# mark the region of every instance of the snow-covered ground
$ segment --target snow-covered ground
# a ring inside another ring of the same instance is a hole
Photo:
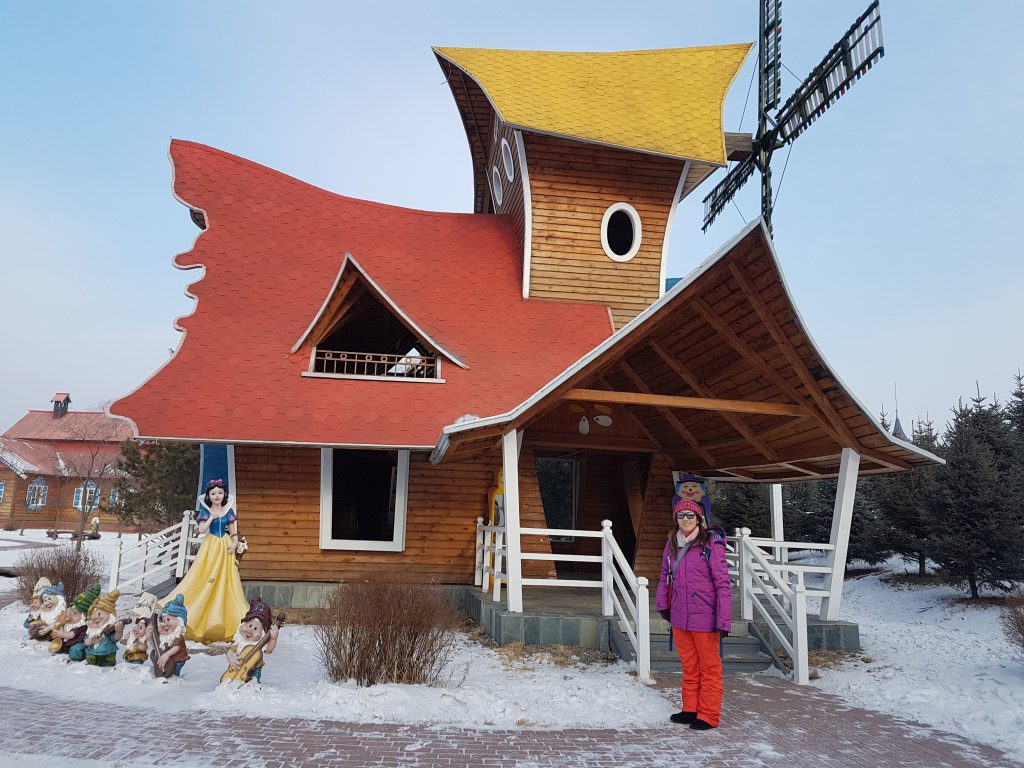
[[[573,726],[602,727],[646,726],[663,721],[674,707],[663,695],[636,682],[624,664],[560,667],[539,657],[507,669],[498,653],[461,637],[447,686],[440,687],[385,685],[362,689],[350,684],[328,684],[317,661],[310,627],[286,626],[278,650],[269,658],[263,686],[217,686],[225,665],[225,657],[194,654],[181,678],[164,684],[152,678],[147,670],[119,663],[112,671],[65,663],[63,657],[49,656],[42,644],[23,642],[22,607],[14,605],[0,612],[0,668],[6,671],[4,684],[23,689],[110,703],[141,703],[173,710],[204,708],[272,716],[305,717],[367,722],[432,722],[479,726],[560,728]],[[963,594],[947,587],[902,587],[881,581],[887,574],[907,570],[899,559],[885,564],[885,572],[846,581],[841,617],[859,624],[863,654],[838,668],[819,670],[821,677],[812,684],[856,705],[925,723],[1004,750],[1010,758],[1024,762],[1024,664],[1017,660],[999,625],[999,608],[955,602]],[[5,547],[18,533],[0,533],[0,565],[13,565],[17,553]],[[118,539],[107,533],[98,541],[85,543],[109,560]],[[24,539],[46,542],[42,532],[27,531]]]

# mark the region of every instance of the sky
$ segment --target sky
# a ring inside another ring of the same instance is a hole
[[[164,362],[180,340],[172,321],[193,308],[183,289],[199,275],[172,268],[172,256],[190,249],[198,231],[172,193],[167,147],[172,137],[207,143],[343,195],[429,210],[471,211],[471,165],[465,133],[430,45],[558,50],[633,50],[755,41],[757,33],[757,0],[645,2],[397,3],[299,2],[37,3],[0,0],[0,304],[7,343],[0,359],[0,431],[31,409],[46,408],[54,391],[71,392],[75,409],[93,408],[130,392]],[[957,399],[980,392],[1005,399],[1024,360],[1020,317],[1024,275],[1014,223],[1021,207],[1019,133],[1024,115],[1017,73],[1024,71],[1024,2],[888,0],[881,5],[887,55],[846,96],[772,163],[777,195],[773,224],[777,252],[802,318],[833,369],[870,411],[893,414],[896,390],[902,424],[928,415],[941,429]],[[867,6],[867,0],[785,0],[783,14],[784,99]],[[677,209],[667,274],[684,276],[759,212],[758,183],[754,178],[705,235],[701,230],[701,198],[721,176],[721,171]],[[725,107],[725,130],[754,130],[756,86],[746,98],[757,56],[752,53],[733,86]]]

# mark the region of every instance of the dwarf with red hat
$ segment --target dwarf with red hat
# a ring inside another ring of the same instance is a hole
[[[278,627],[272,624],[270,607],[257,596],[250,603],[249,610],[244,616],[235,635],[232,645],[227,653],[229,672],[237,672],[245,667],[244,682],[254,679],[260,683],[262,670],[265,665],[264,656],[273,652],[278,638]],[[255,664],[250,663],[258,657]]]

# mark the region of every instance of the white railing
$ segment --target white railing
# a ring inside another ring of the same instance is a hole
[[[736,570],[731,570],[740,590],[741,616],[744,621],[753,621],[755,611],[768,627],[770,633],[793,661],[793,680],[799,684],[807,684],[809,679],[806,597],[825,597],[830,593],[825,589],[808,589],[805,585],[804,574],[831,574],[832,568],[828,566],[805,564],[788,560],[788,552],[795,549],[829,551],[835,548],[831,544],[781,541],[775,539],[750,537],[750,528],[736,529],[736,535],[729,538],[735,554],[727,557]],[[772,559],[767,551],[781,554],[781,559]]]
[[[525,552],[520,555],[522,560],[595,563],[601,565],[601,579],[521,578],[523,586],[557,586],[602,589],[602,615],[609,618],[616,615],[635,652],[638,678],[645,683],[653,682],[650,673],[650,630],[648,580],[644,577],[637,577],[613,536],[611,520],[602,520],[602,531],[541,528],[520,528],[521,535],[560,536],[602,539],[601,555],[583,555]],[[507,570],[502,570],[507,554],[504,526],[484,525],[483,518],[477,517],[475,583],[484,593],[491,592],[493,601],[500,601],[502,580],[508,578]]]
[[[159,532],[147,535],[137,542],[126,544],[126,540],[120,540],[112,561],[109,590],[117,589],[122,592],[143,592],[148,581],[152,584],[158,584],[172,577],[181,579],[194,557],[191,553],[191,545],[201,539],[194,536],[193,519],[194,511],[187,510],[182,513],[181,521]]]

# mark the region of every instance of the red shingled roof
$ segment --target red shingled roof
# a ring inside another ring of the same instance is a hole
[[[120,444],[104,444],[99,446],[69,442],[49,443],[0,437],[0,462],[24,477],[33,477],[37,475],[78,477],[87,476],[94,478],[112,477],[120,454]]]
[[[58,418],[54,416],[52,411],[32,410],[2,434],[3,437],[23,440],[108,442],[119,443],[134,436],[130,425],[120,419],[113,418],[102,412],[80,411],[70,411]]]
[[[204,277],[188,289],[198,299],[195,312],[176,323],[187,334],[175,355],[143,385],[111,406],[111,413],[133,419],[141,437],[360,445],[433,446],[442,427],[467,413],[484,416],[501,413],[525,399],[612,332],[606,306],[521,299],[522,252],[511,221],[503,216],[425,212],[338,196],[238,157],[198,144],[173,140],[170,147],[176,195],[189,206],[204,211],[208,226],[191,251],[174,259],[179,268],[205,267]],[[442,369],[445,384],[312,378],[299,375],[308,368],[309,346],[290,352],[317,314],[338,273],[346,252],[350,252],[369,276],[419,328],[469,366],[465,370],[449,362]]]

